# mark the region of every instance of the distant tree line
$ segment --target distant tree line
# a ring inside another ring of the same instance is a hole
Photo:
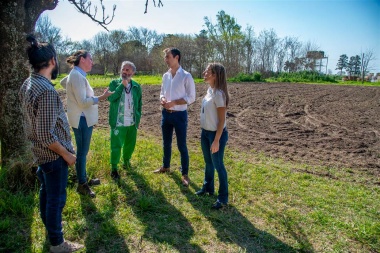
[[[362,55],[361,56],[357,55],[355,56],[351,56],[350,58],[345,54],[340,55],[339,59],[337,63],[336,70],[340,70],[339,71],[340,76],[345,74],[344,69],[349,77],[360,77],[363,81],[365,76],[368,73],[370,61],[375,60],[373,50],[369,49],[365,52],[360,54]]]
[[[162,73],[167,69],[164,63],[162,51],[165,47],[174,46],[178,48],[184,53],[180,64],[197,77],[202,77],[202,72],[209,61],[219,61],[225,65],[230,77],[240,74],[253,74],[258,72],[264,77],[269,77],[282,72],[319,71],[317,67],[321,67],[321,52],[323,57],[324,52],[319,50],[318,46],[310,42],[303,43],[294,37],[280,38],[273,29],[262,31],[256,36],[253,27],[249,25],[244,29],[237,23],[235,18],[222,11],[217,12],[215,24],[209,18],[204,16],[205,28],[197,34],[160,34],[153,30],[141,27],[130,27],[125,30],[100,31],[93,38],[79,42],[74,42],[69,38],[63,38],[60,28],[54,26],[47,16],[41,16],[36,25],[36,32],[42,40],[53,43],[56,47],[59,55],[61,72],[68,72],[67,66],[63,64],[67,56],[77,49],[86,49],[92,53],[95,65],[93,71],[102,74],[110,73],[118,74],[121,62],[126,59],[133,61],[136,65],[140,73],[155,74]],[[357,74],[366,69],[360,63],[360,56],[347,63],[343,58],[341,63],[337,69],[346,69],[351,74]]]

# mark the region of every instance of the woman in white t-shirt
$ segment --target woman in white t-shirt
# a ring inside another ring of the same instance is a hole
[[[228,133],[226,127],[226,113],[229,100],[229,96],[227,88],[226,73],[224,66],[219,63],[210,63],[203,73],[205,82],[209,84],[209,87],[205,96],[202,102],[200,117],[202,131],[201,134],[201,145],[205,163],[205,176],[202,188],[195,193],[198,195],[206,195],[204,194],[214,195],[214,178],[215,170],[217,171],[219,180],[219,188],[217,200],[212,206],[213,209],[220,209],[228,203],[228,189],[227,172],[225,168],[223,160],[225,147],[228,140]]]

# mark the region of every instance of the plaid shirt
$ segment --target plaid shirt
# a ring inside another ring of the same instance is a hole
[[[57,141],[69,151],[69,152],[74,153],[73,145],[72,145],[69,125],[62,102],[58,94],[49,80],[40,74],[32,73],[30,77],[25,80],[20,90],[19,95],[23,114],[25,118],[24,121],[24,128],[27,138],[32,142],[32,150],[35,157],[35,161],[38,165],[53,161],[59,158],[58,154],[48,148],[48,146]]]

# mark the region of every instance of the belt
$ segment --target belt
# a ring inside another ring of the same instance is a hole
[[[165,111],[169,113],[179,112],[181,111],[174,110],[164,109]]]

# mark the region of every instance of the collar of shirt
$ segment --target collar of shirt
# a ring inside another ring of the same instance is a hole
[[[211,94],[215,93],[215,89],[209,86],[208,89],[207,93],[213,95]]]
[[[83,69],[82,69],[78,66],[74,66],[74,70],[75,69],[81,73],[85,78],[87,74]]]
[[[129,94],[132,88],[132,81],[129,81],[127,85],[124,89],[127,94]]]
[[[180,65],[176,72],[176,74],[182,72],[183,72],[183,70],[181,66]],[[167,71],[168,75],[169,73],[172,78],[171,72],[171,69],[170,69]]]
[[[40,78],[45,80],[42,81],[47,82],[52,86],[54,86],[54,84],[48,79],[44,76],[38,73],[31,73],[31,77],[36,78]]]

